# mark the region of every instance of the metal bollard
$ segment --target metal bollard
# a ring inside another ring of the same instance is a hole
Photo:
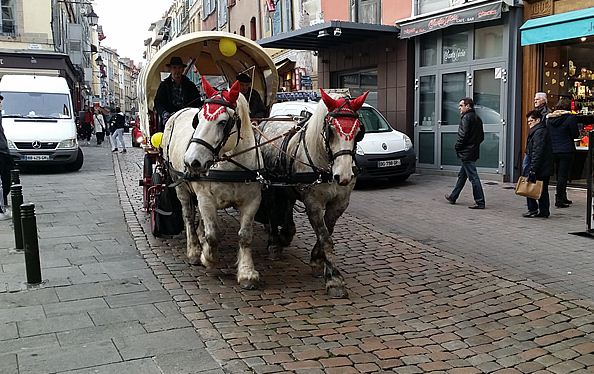
[[[11,179],[11,185],[18,184],[20,184],[20,177],[19,173],[20,173],[19,169],[14,169],[10,171]]]
[[[12,213],[12,217],[14,229],[15,243],[15,248],[18,250],[24,250],[23,239],[21,221],[21,204],[23,203],[22,186],[19,184],[13,184],[10,188],[11,193]]]
[[[20,206],[21,209],[22,233],[25,251],[25,260],[27,280],[28,284],[38,284],[42,282],[41,273],[39,253],[37,228],[36,224],[35,207],[34,203],[27,203]]]

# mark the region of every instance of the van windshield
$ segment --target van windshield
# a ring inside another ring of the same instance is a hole
[[[389,124],[374,108],[368,107],[362,107],[358,112],[360,120],[362,123],[367,133],[380,132],[388,132],[392,130]]]
[[[69,99],[69,95],[56,93],[40,93],[18,92],[1,92],[5,99],[2,101],[3,107],[3,117],[10,118],[26,117],[27,118],[45,118],[58,119],[71,118],[71,112]]]

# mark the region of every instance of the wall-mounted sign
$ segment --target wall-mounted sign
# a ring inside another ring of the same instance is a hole
[[[535,18],[544,16],[548,16],[553,14],[553,0],[543,0],[536,2],[529,5],[530,9],[529,18]]]
[[[455,25],[467,24],[481,22],[501,18],[502,6],[500,2],[461,10],[421,19],[402,23],[399,37],[402,39],[408,38],[427,33]]]
[[[443,62],[446,63],[451,63],[455,62],[466,61],[467,52],[466,48],[462,48],[453,46],[455,47],[444,47],[443,50]]]

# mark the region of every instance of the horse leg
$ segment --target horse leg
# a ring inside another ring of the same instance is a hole
[[[314,202],[305,200],[305,204],[309,220],[317,237],[317,250],[312,252],[312,257],[311,262],[314,269],[323,263],[324,267],[324,272],[325,284],[328,295],[333,298],[344,298],[349,297],[344,285],[344,280],[338,269],[334,265],[334,248],[330,233],[325,224],[324,211],[319,202]]]
[[[190,264],[195,265],[199,264],[201,251],[201,247],[196,230],[195,216],[196,214],[196,205],[193,199],[193,197],[187,186],[183,185],[176,186],[176,192],[181,204],[187,239],[187,257]]]
[[[201,256],[200,258],[202,265],[209,269],[215,268],[216,260],[216,252],[218,245],[218,219],[216,206],[214,202],[206,198],[199,198],[198,200],[201,222],[201,227],[198,231],[202,230],[204,234],[204,239]]]
[[[296,233],[296,228],[295,223],[293,217],[293,210],[295,203],[294,199],[289,205],[288,209],[285,212],[285,216],[283,222],[285,223],[281,227],[279,238],[280,244],[283,248],[289,246],[293,239]]]
[[[268,239],[267,247],[268,253],[268,258],[274,261],[279,260],[281,256],[282,248],[280,244],[279,234],[279,230],[276,222],[270,222],[269,224],[265,225],[268,233],[269,234]]]
[[[257,288],[259,281],[259,272],[255,269],[253,261],[251,246],[253,235],[253,225],[254,217],[258,209],[260,203],[260,199],[255,199],[239,207],[240,213],[240,229],[238,234],[239,238],[239,248],[237,262],[237,280],[241,287],[245,289],[253,289]]]

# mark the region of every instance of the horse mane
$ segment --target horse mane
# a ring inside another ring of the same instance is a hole
[[[305,130],[305,141],[312,157],[316,158],[317,155],[318,160],[313,160],[314,162],[318,161],[329,162],[327,158],[327,154],[324,141],[322,135],[325,126],[324,119],[328,113],[328,109],[323,100],[320,100],[314,111],[314,112],[308,121]],[[343,97],[343,95],[331,93],[328,95],[335,99]]]
[[[250,113],[249,112],[249,105],[246,99],[242,93],[238,97],[236,104],[236,110],[240,118],[241,122],[241,126],[242,136],[245,136],[246,133],[252,133]]]

